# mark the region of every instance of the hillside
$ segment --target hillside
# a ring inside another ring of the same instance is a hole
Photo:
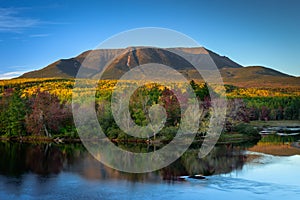
[[[224,82],[228,84],[235,85],[242,87],[300,87],[300,79],[299,77],[295,77],[282,73],[272,69],[260,66],[247,66],[249,67],[245,67],[237,69],[229,68],[225,68],[220,70]]]

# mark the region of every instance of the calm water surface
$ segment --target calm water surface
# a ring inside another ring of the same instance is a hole
[[[204,159],[197,159],[197,147],[192,148],[173,164],[168,167],[155,172],[143,174],[129,174],[116,171],[101,164],[91,157],[81,144],[36,144],[0,143],[0,200],[13,199],[113,199],[285,199],[300,199],[300,149],[294,148],[288,143],[277,138],[274,143],[264,139],[257,144],[225,145],[215,147],[211,153]],[[186,177],[193,174],[205,174],[207,180],[197,180]],[[180,181],[177,177],[185,177],[186,181]],[[150,147],[139,145],[141,149]]]

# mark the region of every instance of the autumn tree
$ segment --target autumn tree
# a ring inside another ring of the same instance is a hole
[[[178,99],[181,97],[177,97],[172,91],[167,88],[165,88],[162,92],[161,100],[164,107],[165,107],[167,115],[166,125],[169,126],[175,126],[180,122],[181,116],[181,112],[180,105]]]
[[[32,134],[41,136],[42,135],[46,135],[47,137],[51,137],[51,133],[57,133],[66,121],[69,121],[71,115],[70,108],[64,103],[60,102],[57,96],[53,95],[46,91],[42,91],[38,90],[36,95],[30,99],[32,112],[28,113],[25,118],[27,131]]]
[[[204,84],[201,88],[200,85],[196,84],[194,80],[192,80],[191,79],[190,84],[196,95],[199,99],[203,101],[205,98],[209,98],[210,97],[209,88],[207,83],[204,83]]]
[[[246,105],[243,100],[244,99],[240,99],[236,98],[237,99],[229,99],[227,102],[227,107],[226,118],[225,129],[228,131],[232,131],[233,125],[237,122],[249,122],[249,115],[247,107],[246,109]]]
[[[270,117],[270,109],[268,107],[264,106],[262,106],[260,113],[260,120],[268,121]]]

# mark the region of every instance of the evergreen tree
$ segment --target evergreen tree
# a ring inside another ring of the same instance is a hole
[[[25,104],[21,97],[20,96],[17,91],[15,91],[12,89],[6,89],[2,97],[0,104],[1,113],[0,116],[0,131],[1,135],[14,136],[20,136],[24,133],[25,133],[24,121],[25,115]]]

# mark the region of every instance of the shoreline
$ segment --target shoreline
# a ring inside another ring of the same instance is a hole
[[[9,137],[2,137],[4,136],[0,137],[0,142],[18,142],[23,143],[21,142],[28,143],[50,143],[65,144],[80,143],[92,141],[101,141],[109,139],[107,138],[94,138],[82,140],[81,138],[72,138],[54,137],[50,138],[45,136],[41,136],[37,137],[29,136],[15,137],[17,136]],[[260,137],[245,135],[241,134],[230,133],[228,134],[221,135],[216,144],[224,144],[241,143],[260,139]],[[155,145],[166,144],[170,142],[172,140],[164,140],[156,139],[158,140],[138,139],[110,139],[113,143],[119,143],[140,144],[142,144],[140,143]],[[196,139],[191,143],[194,144],[198,144],[203,142],[205,138],[200,138],[202,139]]]
[[[261,120],[258,120],[254,121],[250,121],[250,125],[254,126],[255,127],[261,127],[259,128],[263,127],[278,126],[300,126],[300,120],[273,120],[265,121]]]

